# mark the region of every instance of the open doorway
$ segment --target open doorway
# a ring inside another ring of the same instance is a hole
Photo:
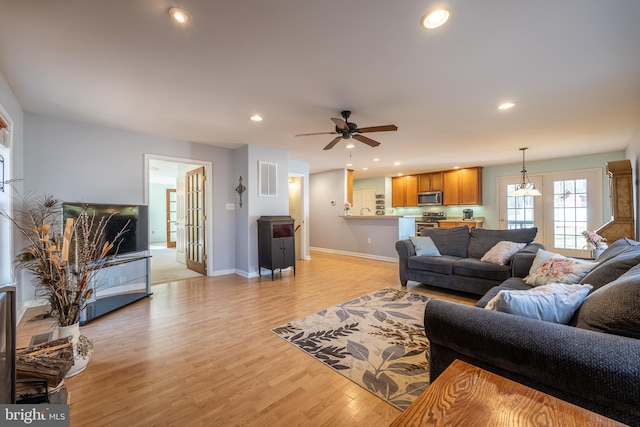
[[[210,163],[148,155],[146,159],[147,175],[147,202],[149,206],[149,237],[151,261],[151,285],[171,281],[206,276],[206,255],[207,251],[206,224],[204,212],[200,212],[201,224],[195,224],[186,218],[194,211],[189,206],[194,196],[192,183],[195,170],[201,183],[197,188],[199,208],[205,212],[210,205],[205,195],[210,192],[206,191],[204,177],[205,169],[210,169]],[[193,265],[194,253],[200,262],[200,268],[194,270]]]
[[[288,178],[289,188],[288,187],[289,203],[289,214],[294,220],[294,224],[295,259],[305,259],[305,256],[303,248],[305,247],[304,222],[304,204],[303,177],[290,174]]]

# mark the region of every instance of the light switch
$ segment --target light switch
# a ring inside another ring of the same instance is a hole
[[[235,210],[235,203],[226,203],[226,210],[232,211]]]

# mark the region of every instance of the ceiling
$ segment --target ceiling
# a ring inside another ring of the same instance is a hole
[[[345,167],[350,162],[357,178],[448,169],[452,167],[520,163],[520,147],[528,147],[527,161],[625,149],[640,123],[640,0],[483,0],[418,1],[360,0],[240,0],[232,1],[190,0],[95,0],[0,0],[0,69],[25,112],[39,114],[231,148],[250,143],[288,151],[291,159],[309,162],[311,172]],[[330,117],[339,117],[342,109],[352,110],[351,120],[361,127],[396,124],[399,131],[366,134],[382,143],[374,149],[356,141],[351,151],[342,142],[329,152],[322,149],[334,135],[294,137],[298,133],[334,131]],[[419,25],[422,16],[434,7],[445,5],[452,15],[444,27],[427,31]],[[183,6],[192,17],[186,26],[172,21],[167,12],[170,6]],[[509,111],[497,111],[497,104],[509,100],[517,105]],[[265,118],[257,124],[248,118],[257,112]]]

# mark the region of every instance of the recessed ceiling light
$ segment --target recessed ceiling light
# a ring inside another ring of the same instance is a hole
[[[349,144],[346,145],[347,150],[348,149],[350,149],[354,148],[354,144],[349,143]]]
[[[398,174],[397,172],[397,176],[403,176],[403,173],[399,172]]]
[[[396,166],[400,165],[400,162],[394,162],[395,167]]]
[[[381,160],[378,158],[373,158],[372,161],[377,162]]]
[[[353,164],[351,163],[347,163],[346,166],[349,167],[353,166]]]
[[[505,110],[513,108],[515,105],[515,103],[509,102],[505,102],[496,107],[500,110]]]
[[[439,27],[446,23],[449,17],[449,12],[444,9],[437,9],[427,13],[427,14],[422,17],[421,23],[424,28],[430,29],[434,29]]]
[[[453,169],[460,169],[460,166],[454,166]]]
[[[176,21],[180,23],[185,23],[190,20],[190,15],[183,9],[177,7],[173,7],[169,9],[169,13],[172,18]]]
[[[368,170],[368,168],[367,167],[363,167],[362,170]]]
[[[263,117],[257,114],[255,114],[249,117],[250,119],[251,120],[255,122],[259,122],[263,120]]]

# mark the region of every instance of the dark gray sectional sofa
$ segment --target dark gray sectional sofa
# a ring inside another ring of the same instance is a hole
[[[534,257],[538,249],[543,247],[536,243],[532,243],[537,233],[537,228],[510,230],[494,230],[464,227],[451,228],[421,228],[421,236],[430,237],[438,248],[441,256],[417,256],[414,245],[409,239],[397,241],[395,246],[399,257],[399,275],[402,286],[406,286],[409,280],[431,285],[479,295],[483,295],[492,288],[500,284],[513,275],[511,264],[501,265],[479,260],[499,241],[508,241],[528,244],[519,253],[529,254]]]
[[[459,359],[577,405],[630,425],[640,426],[640,243],[623,238],[610,246],[598,259],[598,264],[579,283],[592,285],[593,289],[575,313],[568,325],[537,320],[482,308],[502,289],[526,289],[531,288],[522,279],[528,272],[535,255],[523,253],[512,257],[513,276],[489,291],[474,307],[435,299],[431,299],[427,304],[424,317],[426,334],[430,342],[430,369],[432,382],[455,360]]]

